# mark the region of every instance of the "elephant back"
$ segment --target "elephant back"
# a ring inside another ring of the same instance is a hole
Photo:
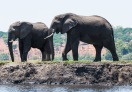
[[[37,23],[33,23],[33,29],[36,30],[44,30],[49,28],[43,23],[41,22],[35,22]]]

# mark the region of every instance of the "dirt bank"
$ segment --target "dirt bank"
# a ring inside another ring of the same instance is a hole
[[[91,85],[95,84],[104,85],[115,85],[126,84],[131,85],[132,83],[132,64],[122,63],[81,63],[75,63],[69,64],[61,62],[62,63],[57,62],[59,63],[47,64],[41,64],[25,63],[21,64],[23,63],[16,64],[14,63],[9,63],[0,66],[0,83],[3,84],[7,84],[11,83],[16,84],[22,83],[41,84],[58,84],[56,85],[63,84],[84,84]]]

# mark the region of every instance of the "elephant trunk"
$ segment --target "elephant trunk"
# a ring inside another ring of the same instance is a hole
[[[49,40],[50,46],[52,57],[51,61],[52,60],[54,60],[54,48],[53,41],[53,37],[50,37]]]
[[[14,58],[12,45],[13,42],[10,42],[8,39],[8,46],[11,58],[12,62],[14,62]]]
[[[51,56],[51,60],[54,60],[54,47],[53,40],[53,36],[55,32],[54,33],[54,29],[49,29],[48,32],[48,36],[45,38],[43,39],[48,39],[49,41],[50,48],[52,57]]]
[[[8,34],[8,47],[11,58],[12,62],[14,62],[14,58],[12,45],[14,40],[15,40],[15,35],[13,35],[9,33]]]

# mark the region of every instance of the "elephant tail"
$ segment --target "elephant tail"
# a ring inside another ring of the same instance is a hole
[[[109,29],[110,30],[112,34],[111,33],[113,40],[114,43],[114,30],[111,24],[105,19],[107,23],[106,24],[107,29]]]
[[[113,42],[115,42],[114,37],[114,30],[111,25],[112,36],[113,38]]]

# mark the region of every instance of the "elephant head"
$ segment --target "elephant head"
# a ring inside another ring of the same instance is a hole
[[[14,42],[17,38],[21,39],[24,39],[31,31],[31,30],[33,27],[34,26],[30,23],[26,22],[22,22],[18,21],[19,22],[16,22],[10,25],[8,32],[8,46],[11,58],[12,61],[14,61],[14,58],[12,46],[13,40]]]
[[[60,32],[62,34],[67,32],[77,25],[78,21],[77,23],[77,20],[75,20],[76,15],[71,13],[66,13],[68,14],[64,14],[56,16],[53,20],[51,24],[50,29],[54,30],[54,32],[59,33]]]
[[[66,13],[68,14],[64,14],[56,16],[52,21],[50,28],[50,31],[51,29],[54,34],[55,32],[58,33],[60,32],[62,34],[67,32],[77,25],[78,22],[75,20],[75,15],[71,13]],[[54,44],[52,43],[50,43],[51,48],[52,47],[54,47],[52,45]]]

